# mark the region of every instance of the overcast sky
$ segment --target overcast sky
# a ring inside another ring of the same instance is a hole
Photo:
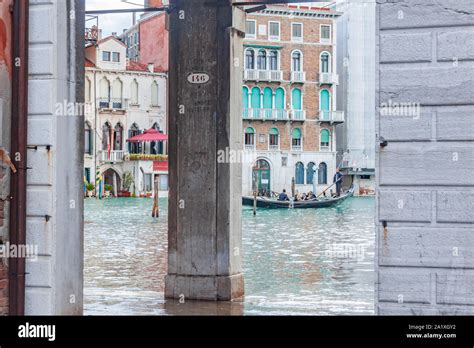
[[[99,27],[103,30],[102,37],[110,36],[112,32],[122,33],[123,29],[129,28],[132,24],[132,13],[128,14],[119,14],[99,15]],[[86,10],[99,10],[112,9],[133,8],[137,8],[138,6],[130,4],[120,0],[86,0]],[[141,4],[143,7],[144,1],[142,0],[128,0],[129,3]],[[96,20],[94,19],[86,22],[86,28],[96,24]],[[139,18],[139,14],[137,14],[137,19]]]
[[[110,36],[113,31],[119,34],[125,29],[129,28],[132,24],[132,14],[112,14],[108,15],[99,15],[99,27],[103,30],[102,37]],[[86,10],[93,10],[117,9],[126,8],[137,8],[138,6],[129,3],[139,4],[143,6],[145,0],[127,0],[126,2],[121,0],[86,0]],[[96,20],[94,19],[86,22],[86,28],[96,24]],[[137,14],[137,19],[139,19],[139,14]]]

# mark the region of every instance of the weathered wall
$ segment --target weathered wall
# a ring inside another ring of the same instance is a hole
[[[12,72],[11,59],[12,29],[11,31],[12,21],[11,14],[8,7],[14,2],[11,0],[0,2],[0,147],[10,151],[11,97],[11,80]],[[9,201],[7,200],[10,190],[10,182],[9,184],[10,171],[7,166],[0,161],[0,242],[7,243],[9,234],[8,229]],[[4,315],[8,314],[8,277],[7,260],[0,257],[0,315]]]
[[[165,72],[169,70],[169,57],[168,53],[169,41],[169,34],[166,25],[166,13],[153,13],[146,19],[142,19],[139,24],[140,36],[139,35],[140,43],[140,62],[146,64],[153,63],[158,70]]]
[[[83,210],[82,187],[83,179],[84,119],[83,115],[71,116],[57,114],[55,106],[59,103],[82,102],[84,97],[83,1],[79,0],[71,1],[30,0],[29,119],[28,145],[38,145],[38,150],[28,150],[28,167],[33,168],[28,171],[27,206],[27,244],[38,244],[39,256],[37,261],[27,260],[26,295],[26,314],[82,314],[83,268]],[[44,145],[52,145],[49,152]],[[50,216],[49,222],[45,220],[46,215]]]
[[[377,262],[378,278],[376,295],[377,311],[380,315],[403,314],[474,314],[474,174],[474,2],[470,0],[378,0],[378,19],[377,56],[380,64],[377,81],[377,105],[390,102],[421,103],[420,114],[406,112],[400,116],[377,115],[378,121],[376,127],[378,134],[388,141],[388,145],[377,152],[378,209],[376,222],[378,243]],[[382,221],[387,221],[387,229],[383,228]],[[393,107],[384,110],[397,113]]]

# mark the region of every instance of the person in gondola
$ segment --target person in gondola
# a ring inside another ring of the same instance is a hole
[[[311,191],[307,194],[306,199],[307,200],[312,200],[316,199],[316,195]]]
[[[301,201],[302,199],[302,198],[301,194],[297,191],[296,191],[294,199],[296,201]]]
[[[287,194],[286,193],[286,189],[283,189],[282,193],[279,194],[278,201],[289,201],[289,198]]]
[[[336,183],[336,196],[339,197],[341,193],[342,183],[343,174],[341,173],[339,168],[337,168],[333,178],[333,183]]]

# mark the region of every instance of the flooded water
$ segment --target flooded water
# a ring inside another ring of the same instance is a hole
[[[350,198],[337,207],[321,209],[285,210],[259,210],[255,218],[250,209],[243,208],[243,259],[246,295],[243,303],[225,303],[189,302],[180,305],[174,301],[163,301],[163,278],[166,273],[167,223],[167,199],[160,199],[161,217],[156,222],[151,216],[152,200],[129,198],[104,200],[86,199],[85,207],[85,315],[152,315],[197,314],[274,315],[369,315],[374,313],[374,198]]]

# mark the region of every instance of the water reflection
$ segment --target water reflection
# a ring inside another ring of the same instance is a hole
[[[163,278],[166,272],[167,218],[166,200],[160,200],[161,218],[156,221],[151,217],[151,200],[137,199],[86,200],[85,224],[85,315],[120,314],[124,315],[185,314],[283,314],[287,315],[302,314],[372,314],[374,294],[374,200],[370,198],[354,198],[337,207],[317,210],[260,210],[255,218],[249,209],[243,209],[243,252],[246,295],[243,303],[223,304],[196,302],[181,304],[176,301],[163,301]]]

